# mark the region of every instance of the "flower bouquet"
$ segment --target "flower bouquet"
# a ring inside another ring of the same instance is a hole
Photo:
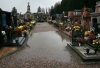
[[[1,39],[3,44],[6,40],[7,42],[7,38],[5,30],[4,32],[3,30],[1,36],[2,34]]]
[[[85,31],[84,34],[84,36],[89,36],[90,35],[90,31]]]
[[[69,26],[68,27],[67,25],[66,30],[68,33],[71,29],[71,27]]]
[[[36,21],[34,19],[32,22],[31,20],[31,24],[34,25]]]
[[[5,33],[6,31],[7,38],[11,38],[12,34],[12,27],[7,25],[5,28]]]
[[[22,36],[22,28],[16,27],[14,29],[14,34],[17,36]]]
[[[23,30],[27,30],[28,28],[27,24],[26,26],[25,24],[23,27]]]
[[[80,29],[80,26],[74,26],[73,29],[78,30]]]
[[[99,50],[100,44],[100,42],[97,40],[93,40],[93,47],[96,55],[98,48]]]

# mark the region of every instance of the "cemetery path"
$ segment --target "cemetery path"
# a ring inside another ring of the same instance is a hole
[[[99,68],[100,66],[99,61],[97,64],[93,63],[92,64],[88,62],[88,63],[82,61],[80,57],[71,49],[67,46],[68,42],[70,45],[71,41],[71,38],[63,33],[46,22],[42,22],[44,23],[37,23],[34,29],[30,35],[29,34],[29,38],[26,45],[19,51],[0,60],[0,68]]]

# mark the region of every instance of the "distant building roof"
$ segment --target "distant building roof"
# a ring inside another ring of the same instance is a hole
[[[40,13],[45,13],[43,12],[37,12]]]
[[[97,1],[96,4],[96,6],[100,6],[100,1]]]
[[[90,12],[94,12],[92,8],[88,8],[89,13]]]

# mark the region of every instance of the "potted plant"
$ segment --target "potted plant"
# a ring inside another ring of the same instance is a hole
[[[5,43],[3,42],[7,41],[7,39],[6,32],[4,31],[2,31],[1,36],[2,43]]]
[[[24,30],[23,33],[24,37],[27,37],[27,34],[28,30]]]
[[[68,33],[71,29],[71,27],[69,26],[68,27],[67,25],[66,30]]]
[[[96,55],[100,44],[98,40],[93,40],[93,44],[94,52]]]
[[[11,38],[12,34],[12,27],[7,25],[5,28],[5,33],[6,31],[7,38]]]
[[[14,27],[14,33],[16,37],[21,36],[22,36],[22,28],[20,28],[16,27],[15,29]]]

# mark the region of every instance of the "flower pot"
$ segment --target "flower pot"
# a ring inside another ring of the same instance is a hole
[[[27,33],[24,33],[24,37],[27,37]]]
[[[94,54],[97,54],[98,49],[94,49]]]
[[[86,54],[88,55],[90,50],[88,47],[86,50]]]
[[[16,40],[16,43],[18,43],[18,40]]]

